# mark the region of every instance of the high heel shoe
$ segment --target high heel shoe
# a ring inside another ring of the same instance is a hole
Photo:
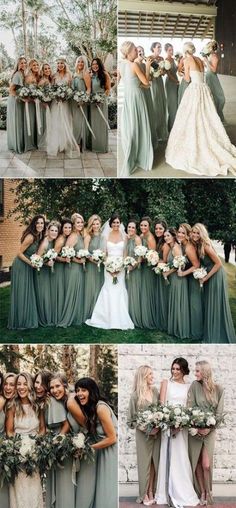
[[[206,505],[206,502],[205,493],[202,493],[199,501],[199,504],[202,506]]]

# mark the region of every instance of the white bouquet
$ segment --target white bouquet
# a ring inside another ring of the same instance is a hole
[[[57,258],[58,254],[55,250],[56,249],[49,249],[44,255],[43,257],[44,261],[48,262],[49,261],[53,261],[53,263],[56,258]],[[54,262],[51,267],[51,270],[53,274],[54,272]]]
[[[96,93],[92,93],[90,98],[90,102],[92,103],[99,104],[105,103],[107,99],[107,97],[104,93],[100,93],[98,92]]]
[[[54,85],[52,88],[52,98],[56,100],[58,102],[62,101],[62,102],[70,100],[72,97],[73,99],[74,91],[68,85],[64,84],[60,85]]]
[[[135,247],[134,251],[135,257],[139,257],[144,258],[148,250],[147,247],[146,247],[142,245],[139,245]]]
[[[86,92],[80,91],[75,91],[73,96],[73,100],[79,105],[82,105],[90,102],[90,98],[88,94]]]
[[[90,254],[88,250],[86,249],[80,249],[78,252],[77,250],[76,257],[82,260],[83,268],[85,271],[86,258],[91,256],[90,255]]]
[[[167,275],[165,275],[170,269],[170,267],[168,263],[160,262],[158,265],[153,268],[155,274],[160,275],[162,274],[165,280],[166,284],[170,284],[169,283]]]
[[[92,252],[91,257],[91,259],[96,262],[98,267],[98,271],[100,272],[101,268],[100,268],[102,263],[105,259],[106,255],[105,252],[100,249],[96,249]]]
[[[190,420],[190,427],[191,427],[189,431],[192,436],[194,436],[198,434],[198,428],[202,429],[215,427],[217,423],[219,423],[223,420],[223,416],[218,418],[217,420],[217,418],[213,411],[209,410],[203,409],[197,407],[195,408],[189,408]]]
[[[107,271],[112,274],[114,274],[113,276],[113,284],[117,284],[118,283],[118,279],[116,275],[115,274],[120,273],[123,268],[123,257],[107,257],[107,258],[104,263],[106,270]]]
[[[146,435],[150,435],[153,429],[167,430],[169,426],[170,409],[166,406],[158,405],[149,405],[149,408],[145,410],[139,410],[137,414],[136,421],[136,425],[138,429],[146,433]]]
[[[130,256],[126,256],[128,257],[125,257],[124,262],[123,260],[124,267],[127,273],[127,278],[129,278],[129,271],[130,273],[129,267],[135,267],[137,265],[137,261],[135,260],[136,259]]]
[[[85,444],[85,436],[81,431],[80,433],[73,435],[72,440],[73,445],[77,448],[80,449],[84,448]]]
[[[34,255],[31,255],[30,260],[33,267],[37,269],[38,272],[40,272],[41,267],[42,269],[43,263],[43,258],[40,256],[36,254],[32,254]]]
[[[185,267],[187,260],[185,256],[181,255],[179,256],[175,256],[173,260],[173,267],[178,269],[178,271],[180,271]]]
[[[159,260],[159,256],[157,252],[155,250],[151,249],[147,251],[145,257],[149,266],[155,266],[157,265]]]
[[[162,71],[169,71],[171,68],[171,64],[169,60],[165,59],[166,60],[162,60],[159,62],[159,66]]]
[[[200,288],[204,288],[203,287],[202,279],[207,275],[207,272],[205,268],[203,267],[201,267],[193,271],[193,277],[198,280],[199,280],[200,286]]]
[[[35,451],[35,439],[32,437],[28,435],[23,435],[21,436],[21,440],[20,453],[22,462],[24,462],[30,454],[32,456]]]
[[[70,264],[70,260],[74,257],[75,257],[75,249],[73,247],[65,246],[63,246],[61,251],[60,256],[64,258],[68,258],[69,261],[68,261]]]

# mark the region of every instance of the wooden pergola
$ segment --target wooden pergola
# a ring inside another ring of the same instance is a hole
[[[118,35],[124,37],[150,37],[187,38],[191,39],[196,38],[202,39],[207,38],[214,38],[215,34],[215,21],[217,13],[216,0],[187,0],[183,1],[161,0],[119,0],[118,5]]]

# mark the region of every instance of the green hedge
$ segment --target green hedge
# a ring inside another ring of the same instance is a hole
[[[2,100],[1,102],[0,100],[0,129],[5,129],[6,131],[6,126],[7,108],[7,104],[6,100]]]

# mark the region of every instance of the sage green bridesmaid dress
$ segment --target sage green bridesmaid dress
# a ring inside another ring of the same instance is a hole
[[[189,304],[190,318],[190,337],[199,341],[202,341],[203,337],[203,325],[204,315],[203,317],[204,305],[203,288],[200,287],[199,281],[194,278],[192,273],[185,277],[188,283]],[[183,254],[188,260],[184,270],[188,270],[192,265],[187,256],[185,251],[185,247],[186,246],[182,245],[182,250]]]
[[[34,281],[34,275],[35,269],[17,257],[13,261],[11,272],[11,299],[8,326],[9,329],[17,329],[38,328],[38,317]],[[27,248],[24,254],[28,259],[38,250],[39,243],[36,241]]]
[[[47,473],[46,486],[46,508],[74,508],[75,504],[75,487],[72,481],[72,460],[68,459],[63,463],[63,468],[57,467],[51,470]],[[56,435],[60,432],[62,424],[67,418],[67,412],[62,401],[58,401],[52,397],[50,397],[50,402],[46,405],[45,412],[45,421],[47,429],[51,431]]]
[[[82,264],[71,261],[71,263],[65,266],[65,298],[64,307],[61,319],[58,325],[59,327],[78,326],[82,324],[84,319],[84,286],[85,272]],[[73,246],[76,252],[84,248],[84,241],[82,237],[78,234],[76,244]]]
[[[134,270],[130,271],[128,277],[126,275],[126,281],[128,296],[128,304],[129,314],[133,323],[134,323],[135,327],[142,328],[141,309],[141,303],[142,283],[141,266],[134,268]],[[127,256],[135,257],[134,253],[135,245],[135,239],[129,238],[127,242],[127,247],[126,245],[127,252]]]
[[[26,106],[25,104],[24,119],[24,132],[25,148],[24,150],[25,152],[38,149],[37,148],[38,136],[36,118],[36,112],[35,103],[33,102],[28,102],[29,117],[30,127],[30,134],[29,134],[27,125],[26,114]]]
[[[1,487],[0,485],[0,504],[1,508],[10,508],[9,501],[9,489],[7,484],[5,484]],[[0,439],[5,433],[5,414],[3,410],[1,410],[0,413]]]
[[[53,281],[54,273],[52,273],[51,267],[44,264],[40,270],[40,273],[35,270],[34,275],[35,292],[38,314],[39,325],[44,327],[47,326],[53,326],[53,309],[55,306],[55,294],[53,290]],[[47,250],[52,249],[54,245],[54,241],[49,241],[48,245]]]
[[[164,141],[168,139],[167,118],[167,104],[164,86],[162,75],[158,77],[152,79],[151,86],[151,90],[153,105],[156,127],[156,131],[158,140]]]
[[[165,84],[165,88],[167,97],[168,119],[168,128],[169,132],[170,132],[173,126],[175,119],[176,114],[178,107],[178,85],[167,75]],[[178,81],[177,74],[177,67],[174,61],[172,61],[171,64],[171,69],[167,73],[171,74],[174,79]]]
[[[91,318],[93,311],[95,305],[99,294],[102,287],[104,283],[104,267],[102,263],[100,266],[100,271],[98,270],[98,266],[92,262],[88,261],[86,264],[85,281],[84,306],[84,320]],[[90,241],[88,249],[91,254],[94,250],[99,249],[103,250],[105,253],[105,245],[104,240],[100,234],[92,237]]]
[[[152,170],[153,160],[153,155],[152,136],[147,105],[141,86],[141,82],[137,76],[133,74],[130,65],[128,61],[122,61],[120,67],[121,74],[124,85],[124,100],[121,121],[121,140],[124,156],[123,166],[119,176],[125,177],[130,175],[138,168],[148,171]]]
[[[72,113],[73,129],[73,133],[76,140],[78,144],[82,143],[81,144],[83,150],[87,149],[86,148],[86,143],[88,136],[88,130],[85,119],[80,109],[80,108],[73,99],[71,102]],[[72,86],[73,90],[77,91],[86,92],[86,87],[85,82],[82,76],[78,75],[73,79]],[[86,117],[88,120],[88,105],[84,104],[85,105],[81,106]]]
[[[91,149],[93,152],[104,153],[108,152],[108,128],[99,111],[96,104],[90,104],[90,124],[95,137],[91,136]],[[92,93],[105,93],[105,89],[101,86],[100,81],[97,75],[93,74],[91,81],[92,89]],[[99,107],[108,122],[108,105],[106,99],[105,103],[99,104]]]
[[[98,449],[96,452],[96,483],[94,503],[93,502],[92,508],[117,508],[118,500],[118,444],[117,443],[102,449]],[[98,442],[106,437],[103,427],[98,419],[96,430],[96,441]],[[101,405],[105,405],[110,411],[113,424],[117,432],[117,419],[112,410],[104,401],[98,401],[97,406]],[[79,504],[77,508],[80,508]]]
[[[199,497],[201,496],[201,491],[196,474],[196,468],[201,451],[204,446],[207,450],[210,462],[209,481],[209,492],[212,492],[213,459],[216,435],[216,430],[213,428],[207,436],[191,436],[189,433],[189,456],[193,473],[194,487]],[[214,409],[216,415],[220,416],[223,414],[224,400],[224,392],[222,387],[216,384],[216,397],[217,401],[214,405],[208,400],[206,398],[202,383],[198,381],[194,381],[191,385],[188,394],[188,407],[197,407],[204,410],[210,410]]]
[[[157,306],[156,297],[156,276],[151,266],[148,266],[146,261],[143,261],[141,267],[141,313],[142,327],[149,329],[156,329],[156,304]],[[148,243],[146,238],[141,238],[142,242],[142,245],[148,247]]]
[[[141,85],[141,89],[144,95],[148,112],[149,121],[150,125],[152,141],[153,149],[155,151],[158,145],[158,140],[156,128],[156,124],[155,111],[153,106],[153,102],[151,93],[151,89]],[[146,75],[146,65],[143,63],[138,63],[143,73]]]
[[[155,495],[158,474],[161,439],[161,432],[159,431],[156,435],[147,437],[143,431],[136,427],[135,419],[139,408],[137,405],[138,397],[135,391],[131,396],[129,404],[127,419],[127,425],[132,429],[136,429],[136,446],[137,460],[138,474],[139,492],[139,496],[136,500],[137,503],[141,503],[147,492],[149,482],[151,461],[153,461],[155,472],[155,482],[153,495]],[[146,410],[152,404],[158,404],[159,400],[159,394],[156,388],[154,386],[153,393],[153,402],[146,401],[142,407],[142,410]]]
[[[7,139],[8,149],[13,151],[17,153],[24,153],[24,102],[20,100],[15,96],[9,95],[7,102]],[[17,71],[12,78],[11,83],[16,86],[16,90],[23,86],[23,76],[21,72]]]
[[[155,312],[156,328],[162,331],[167,331],[168,325],[167,326],[168,320],[168,294],[169,296],[168,282],[164,278],[162,274],[158,275],[155,275],[156,279],[156,308]],[[160,262],[163,262],[163,254],[162,249],[158,249],[159,258]]]
[[[228,299],[228,288],[226,276],[224,268],[222,266],[208,281],[204,283],[204,342],[211,343],[235,343],[236,341],[235,331]],[[208,273],[214,265],[213,261],[206,255],[201,260],[201,264],[205,267]]]
[[[180,103],[185,92],[187,88],[190,83],[188,82],[183,78],[182,78],[181,82],[178,88],[178,107]]]
[[[52,321],[55,327],[60,322],[62,315],[64,307],[66,290],[65,283],[65,271],[67,264],[63,262],[55,261],[54,268],[54,273],[51,278],[54,298],[55,303],[52,309]]]
[[[210,70],[207,70],[205,78],[206,82],[206,83],[210,89],[217,112],[222,122],[224,122],[224,117],[223,110],[225,103],[225,97],[224,92],[220,83],[217,73],[214,72]]]
[[[186,277],[178,277],[177,273],[175,272],[168,277],[170,284],[168,287],[169,289],[168,302],[168,326],[167,330],[169,335],[175,336],[181,338],[190,338],[190,318],[189,303],[188,286],[188,282]],[[167,262],[172,265],[174,257],[171,249],[168,255]]]

